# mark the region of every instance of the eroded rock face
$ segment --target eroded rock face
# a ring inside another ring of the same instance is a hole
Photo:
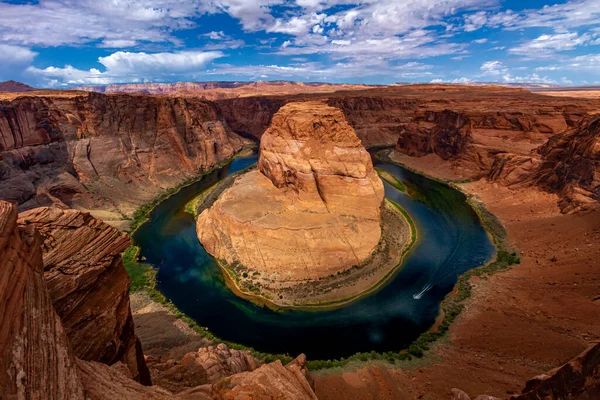
[[[261,364],[248,352],[228,348],[225,344],[219,344],[215,346],[201,347],[197,351],[186,354],[179,360],[169,360],[162,363],[150,359],[154,383],[175,393],[179,392],[185,389],[209,383],[215,383],[224,378],[235,374],[255,370]]]
[[[471,144],[471,122],[469,118],[462,114],[448,110],[440,112],[426,112],[423,118],[406,125],[400,133],[396,149],[410,156],[419,156],[432,153],[438,155],[446,160],[456,156],[466,151],[467,147]]]
[[[527,382],[522,394],[513,396],[512,400],[533,400],[549,398],[564,399],[579,399],[583,400],[600,398],[600,343],[592,346],[578,356],[566,364],[551,371],[546,374],[536,377]]]
[[[97,94],[79,95],[72,96],[22,97],[9,101],[0,101],[0,195],[3,199],[17,202],[22,210],[40,206],[55,205],[92,210],[106,220],[121,221],[141,205],[156,197],[163,189],[175,186],[229,158],[242,147],[244,141],[230,130],[213,104],[195,98],[183,99],[125,95],[111,96]]]
[[[150,376],[144,360],[139,341],[135,335],[129,300],[129,278],[123,266],[120,254],[130,243],[128,236],[83,212],[44,207],[19,214],[19,224],[25,228],[39,230],[42,238],[44,274],[50,296],[69,338],[75,354],[79,359],[110,364],[121,361],[128,366],[133,378],[145,384],[150,384]]]
[[[262,135],[258,170],[247,173],[237,179],[232,187],[224,191],[220,198],[198,218],[197,229],[200,241],[212,255],[229,263],[239,263],[251,269],[271,274],[275,280],[293,280],[312,279],[331,274],[362,263],[369,257],[381,238],[380,209],[383,199],[383,186],[372,165],[369,155],[339,110],[318,102],[288,103],[273,118],[272,126]]]
[[[580,206],[600,200],[600,115],[592,115],[584,119],[573,129],[561,135],[554,136],[543,146],[538,150],[542,157],[542,164],[535,176],[537,183],[550,190],[559,192],[564,196],[560,206],[565,211],[570,211]]]
[[[264,365],[254,371],[241,373],[232,376],[224,379],[215,384],[200,386],[180,394],[180,399],[192,399],[196,396],[205,395],[209,398],[222,399],[271,399],[316,400],[317,398],[312,387],[310,376],[306,367],[306,359],[303,354],[284,367],[280,361]]]
[[[78,376],[76,361],[60,319],[54,310],[52,300],[47,292],[44,278],[40,236],[33,227],[17,226],[17,209],[9,203],[0,200],[0,370],[0,397],[7,399],[83,399],[83,389]]]

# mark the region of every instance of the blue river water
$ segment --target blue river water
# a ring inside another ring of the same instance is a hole
[[[380,351],[393,351],[403,349],[433,324],[438,314],[440,302],[452,289],[460,274],[486,263],[494,253],[495,249],[477,216],[468,204],[463,194],[447,186],[411,172],[396,165],[374,161],[380,167],[391,173],[403,182],[408,189],[405,194],[385,183],[385,195],[403,206],[412,217],[417,227],[419,240],[408,255],[404,265],[384,287],[371,295],[338,309],[317,311],[300,311],[296,310],[276,311],[256,305],[237,296],[226,287],[221,270],[197,240],[194,217],[184,211],[186,204],[198,193],[227,176],[256,162],[257,155],[236,159],[229,165],[205,176],[202,180],[183,189],[157,206],[150,215],[150,220],[139,228],[134,235],[134,240],[149,263],[158,269],[157,278],[159,290],[182,311],[223,339],[250,346],[260,351],[296,355],[303,352],[311,359],[332,359],[349,356],[357,352]]]

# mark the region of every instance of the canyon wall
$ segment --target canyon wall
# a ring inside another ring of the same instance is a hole
[[[127,366],[132,377],[147,386],[151,383],[139,340],[135,335],[129,300],[129,277],[122,263],[120,253],[131,244],[127,235],[81,211],[42,207],[19,214],[19,225],[34,228],[42,235],[44,275],[49,293],[76,356],[83,360],[100,362],[111,365],[119,361]]]
[[[557,191],[562,195],[561,208],[568,211],[589,203],[594,203],[600,200],[600,115],[591,115],[580,122],[577,126],[563,134],[555,135],[544,145],[538,149],[541,159],[541,167],[535,171],[533,178],[537,184],[550,191]]]
[[[180,393],[175,393],[158,386],[143,386],[133,378],[144,382],[144,358],[134,333],[129,306],[129,282],[118,253],[129,243],[126,235],[80,211],[51,208],[34,209],[18,215],[16,206],[0,200],[0,309],[2,317],[0,330],[0,399],[92,400],[137,399],[214,399],[263,398],[316,399],[303,355],[284,367],[279,361],[261,366],[250,355],[220,345],[189,354],[180,361],[169,360],[166,364],[172,370],[163,377],[163,383]],[[199,370],[203,373],[203,379],[186,392],[185,382],[191,373]]]
[[[0,201],[0,344],[0,397],[20,399],[83,399],[83,388],[79,380],[75,358],[60,319],[54,310],[52,300],[47,291],[43,273],[42,248],[40,235],[31,227],[22,227],[17,224],[17,210],[13,205]]]
[[[133,211],[165,190],[210,169],[220,162],[233,156],[243,146],[244,140],[231,131],[214,105],[197,99],[179,99],[124,95],[114,96],[92,94],[71,96],[20,97],[9,101],[0,101],[0,192],[3,199],[19,203],[21,210],[44,205],[54,205],[91,210],[106,220],[118,222],[132,215]]]
[[[0,194],[3,199],[18,203],[21,210],[48,204],[87,210],[117,226],[126,228],[125,220],[142,204],[154,198],[167,188],[172,187],[230,157],[243,145],[242,135],[257,140],[271,124],[273,115],[288,102],[317,100],[340,109],[365,146],[397,145],[398,151],[417,156],[432,153],[459,165],[471,179],[489,176],[493,165],[504,165],[507,155],[522,168],[529,168],[527,159],[552,136],[572,128],[586,113],[599,110],[600,106],[592,100],[540,96],[521,90],[492,87],[473,88],[429,85],[408,86],[326,93],[254,96],[207,102],[193,96],[181,97],[84,94],[77,92],[53,92],[24,95],[0,102]],[[505,173],[496,175],[513,179]]]

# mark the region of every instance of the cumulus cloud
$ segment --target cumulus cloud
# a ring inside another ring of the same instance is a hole
[[[493,61],[488,61],[483,63],[480,68],[481,73],[480,73],[479,77],[487,79],[493,82],[516,83],[533,83],[556,84],[556,80],[549,78],[546,76],[540,76],[536,73],[520,76],[513,75],[508,67],[500,61],[495,60]],[[520,70],[521,68],[515,68]]]
[[[16,65],[20,65],[27,64],[31,63],[37,54],[37,53],[27,48],[23,47],[4,44],[0,43],[0,59],[4,67],[8,65],[12,66]]]
[[[70,65],[60,68],[51,66],[44,69],[40,69],[32,66],[27,69],[28,73],[40,79],[48,84],[57,85],[96,84],[105,84],[121,82],[132,82],[142,80],[147,81],[200,73],[206,65],[216,59],[224,56],[223,52],[215,51],[203,52],[199,51],[165,52],[161,53],[127,52],[118,51],[108,56],[99,58],[98,62],[105,67],[104,73],[95,68],[86,71],[75,68]]]
[[[562,62],[563,63],[537,67],[535,71],[560,71],[571,70],[590,73],[596,75],[600,75],[600,70],[598,67],[600,64],[600,54],[588,54],[571,58]]]
[[[462,84],[467,84],[472,82],[469,78],[463,77],[459,78],[447,80],[446,80],[438,78],[431,80],[430,83],[443,83]]]
[[[0,58],[2,65],[0,69],[0,80],[19,79],[21,73],[34,59],[36,57],[37,53],[27,48],[23,47],[4,44],[0,43]]]

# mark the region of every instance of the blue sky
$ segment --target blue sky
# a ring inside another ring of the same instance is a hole
[[[85,84],[228,80],[290,80],[381,84],[399,82],[524,82],[569,85],[600,84],[600,0],[543,1],[533,0],[201,0],[66,0],[8,1],[0,1],[0,80],[14,79],[40,87],[61,87]]]

